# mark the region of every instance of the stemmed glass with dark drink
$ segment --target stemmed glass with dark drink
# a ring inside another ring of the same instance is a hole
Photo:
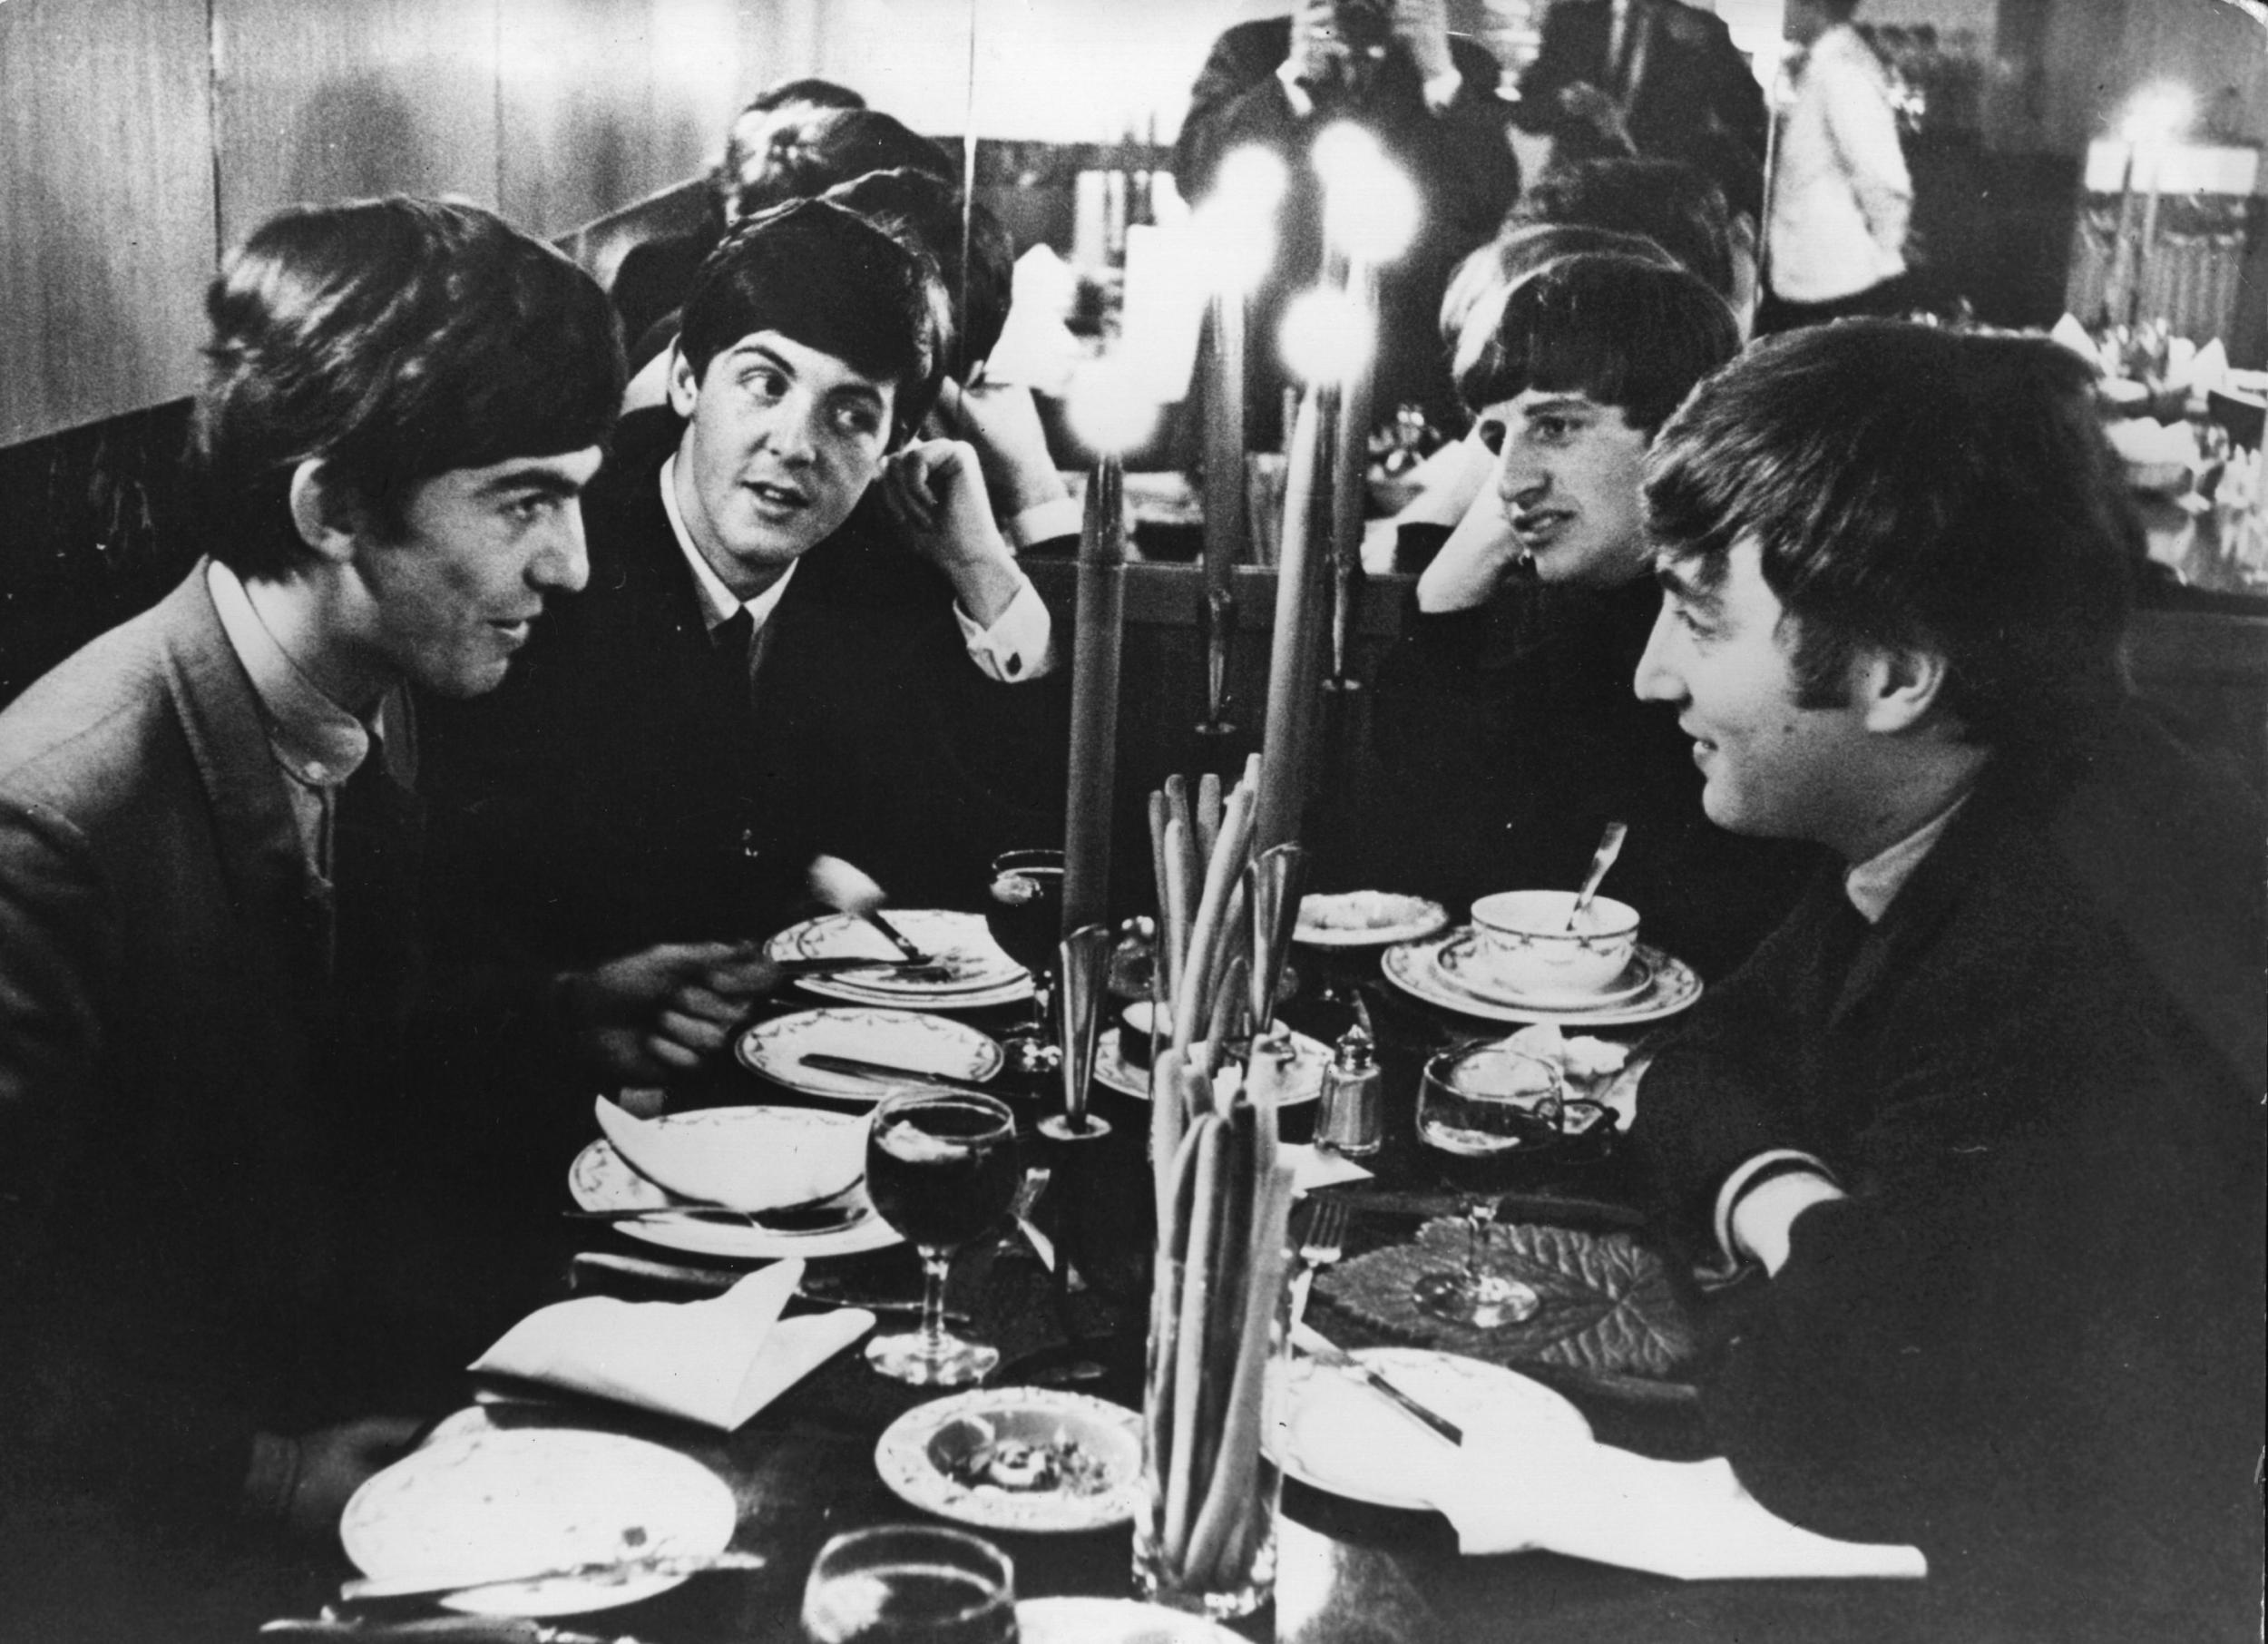
[[[1466,1195],[1467,1258],[1461,1269],[1424,1273],[1413,1286],[1413,1299],[1422,1311],[1442,1321],[1484,1329],[1521,1322],[1535,1314],[1539,1295],[1491,1257],[1489,1234],[1501,1196],[1514,1184],[1524,1167],[1560,1141],[1568,1105],[1561,1070],[1556,1063],[1499,1042],[1448,1051],[1431,1058],[1422,1078],[1417,1112],[1418,1137],[1445,1183]]]
[[[1051,1072],[1061,1055],[1050,1030],[1049,1006],[1061,933],[1065,855],[1061,849],[1032,848],[1005,851],[992,860],[984,906],[987,924],[993,939],[1009,956],[1031,973],[1033,987],[1033,1019],[1011,1030],[1002,1042],[1013,1067],[1024,1074]]]
[[[803,1627],[811,1644],[1012,1644],[1018,1639],[1012,1563],[997,1547],[964,1531],[927,1525],[885,1525],[836,1536],[823,1548],[808,1577],[802,1609]]]
[[[1018,1182],[1014,1121],[1009,1108],[991,1096],[918,1091],[885,1101],[875,1111],[866,1140],[866,1188],[880,1217],[915,1245],[924,1261],[925,1280],[922,1325],[916,1332],[874,1338],[865,1348],[866,1358],[880,1373],[917,1385],[957,1385],[979,1380],[998,1364],[998,1349],[953,1336],[944,1327],[944,1288],[954,1250],[994,1227],[1008,1210]]]

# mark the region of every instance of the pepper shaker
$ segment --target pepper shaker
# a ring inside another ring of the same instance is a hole
[[[1375,1061],[1373,1039],[1361,1022],[1356,1022],[1337,1040],[1331,1064],[1324,1073],[1315,1143],[1347,1157],[1363,1157],[1377,1152],[1383,1143],[1383,1079]]]

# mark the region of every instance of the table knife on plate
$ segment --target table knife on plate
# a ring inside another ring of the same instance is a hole
[[[803,1053],[799,1059],[802,1064],[823,1072],[849,1074],[873,1080],[934,1086],[953,1091],[996,1096],[1000,1091],[986,1083],[964,1077],[816,1052]]]
[[[506,1617],[455,1616],[391,1621],[327,1615],[316,1618],[286,1618],[265,1622],[259,1630],[262,1638],[355,1640],[364,1644],[640,1644],[640,1640],[629,1635],[604,1636],[552,1626],[533,1620]]]
[[[1293,1345],[1319,1363],[1354,1374],[1451,1444],[1461,1446],[1464,1434],[1461,1428],[1399,1388],[1372,1366],[1327,1339],[1311,1326],[1301,1323],[1293,1331]]]
[[[349,1602],[429,1597],[503,1587],[565,1581],[618,1584],[650,1577],[679,1577],[710,1571],[758,1569],[768,1561],[762,1554],[728,1550],[707,1554],[658,1554],[627,1559],[607,1560],[498,1575],[463,1571],[424,1571],[395,1576],[357,1578],[341,1584],[340,1600]]]

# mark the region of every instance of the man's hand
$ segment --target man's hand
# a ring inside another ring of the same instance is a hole
[[[1469,610],[1487,603],[1528,553],[1504,516],[1504,506],[1494,487],[1484,480],[1462,518],[1421,575],[1416,592],[1419,610],[1431,614]]]
[[[403,1455],[425,1424],[415,1418],[380,1416],[361,1419],[300,1435],[296,1442],[298,1451],[297,1473],[284,1508],[286,1522],[294,1533],[311,1540],[336,1534],[346,1502],[366,1480]]]
[[[1049,451],[1033,396],[1028,388],[1012,385],[992,386],[980,381],[966,388],[949,377],[943,381],[935,406],[936,421],[947,437],[967,442],[975,448],[983,479],[998,514],[1011,519],[1034,507],[1068,497],[1069,493]]]
[[[708,943],[658,945],[565,977],[562,996],[575,1042],[601,1072],[629,1083],[652,1083],[695,1067],[725,1046],[752,1003],[777,984],[778,968],[754,945]]]
[[[884,475],[884,499],[919,554],[939,567],[953,582],[960,607],[982,628],[989,628],[1009,606],[1023,585],[1023,576],[994,522],[980,457],[974,445],[962,440],[934,439],[914,444],[891,455]]]

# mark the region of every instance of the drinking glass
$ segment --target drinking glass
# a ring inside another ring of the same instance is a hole
[[[944,1326],[944,1290],[953,1255],[960,1246],[985,1232],[1002,1219],[1012,1199],[1018,1181],[1012,1113],[991,1096],[917,1091],[883,1101],[874,1112],[866,1144],[866,1187],[879,1216],[915,1245],[923,1259],[925,1278],[922,1324],[916,1331],[871,1339],[865,1355],[879,1373],[919,1385],[957,1385],[979,1380],[999,1363],[998,1349],[953,1336]]]
[[[836,1535],[822,1548],[807,1582],[800,1619],[812,1644],[1012,1644],[1018,1639],[1012,1561],[996,1547],[969,1532],[927,1525],[885,1525]]]
[[[992,859],[985,905],[987,926],[1000,948],[1031,974],[1033,1018],[1011,1030],[1002,1042],[1012,1067],[1025,1074],[1049,1073],[1059,1064],[1061,1052],[1050,1030],[1049,1010],[1057,954],[1061,938],[1064,854],[1061,849],[1033,848],[1005,851]]]
[[[1425,1272],[1413,1286],[1413,1297],[1421,1311],[1446,1322],[1483,1329],[1520,1322],[1534,1315],[1540,1301],[1535,1290],[1503,1270],[1489,1255],[1489,1235],[1500,1199],[1524,1164],[1559,1139],[1565,1099],[1561,1071],[1555,1063],[1501,1043],[1443,1052],[1429,1060],[1422,1078],[1417,1111],[1417,1135],[1446,1184],[1464,1194],[1468,1237],[1467,1258],[1461,1270]]]

